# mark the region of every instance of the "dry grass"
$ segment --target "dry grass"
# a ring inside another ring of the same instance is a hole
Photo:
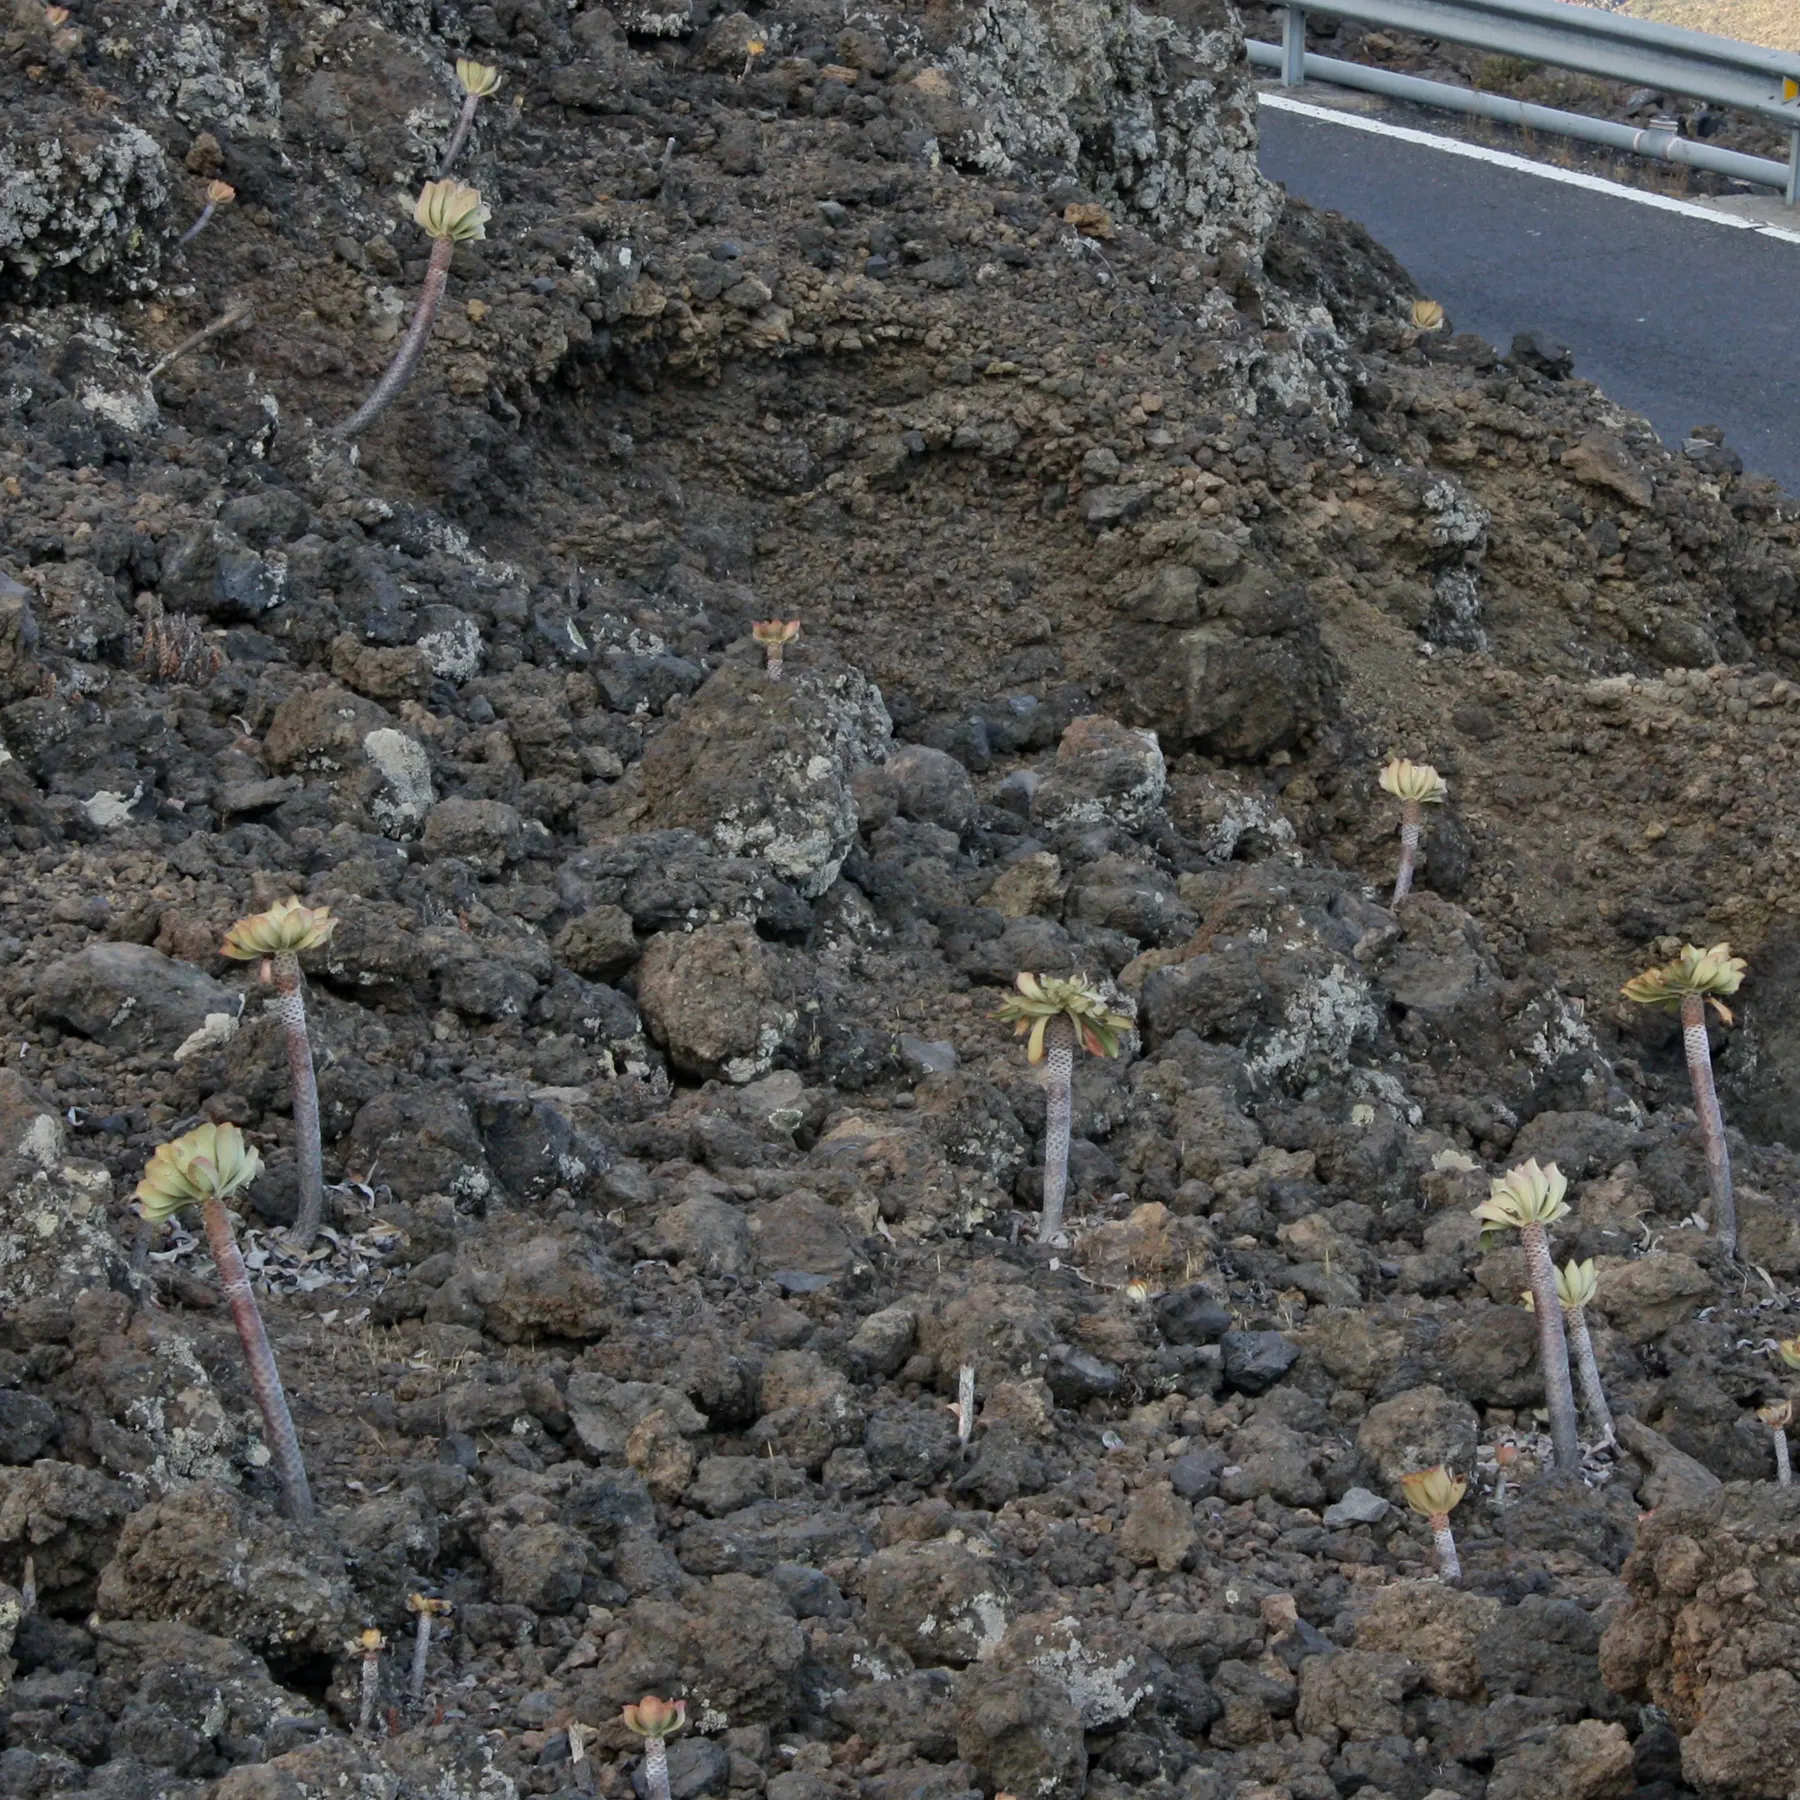
[[[1794,0],[1633,0],[1624,10],[1630,15],[1680,27],[1709,32],[1786,51],[1800,51],[1800,5]]]

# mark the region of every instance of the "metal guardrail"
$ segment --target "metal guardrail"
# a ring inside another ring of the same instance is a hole
[[[1783,189],[1790,205],[1800,201],[1800,56],[1554,0],[1306,0],[1286,7],[1282,45],[1249,42],[1251,63],[1278,71],[1285,86],[1313,79],[1570,136]],[[1688,97],[1756,116],[1788,128],[1792,147],[1787,163],[1733,153],[1662,130],[1641,131],[1619,124],[1305,52],[1305,16],[1318,12]]]

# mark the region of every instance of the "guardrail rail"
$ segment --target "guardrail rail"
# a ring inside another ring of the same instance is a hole
[[[1790,205],[1800,202],[1800,55],[1555,0],[1303,0],[1286,8],[1281,44],[1247,43],[1251,64],[1278,72],[1284,87],[1315,80],[1588,141],[1781,189]],[[1789,130],[1791,154],[1784,163],[1715,147],[1661,127],[1648,130],[1306,52],[1305,21],[1309,11],[1350,19],[1699,100],[1768,120]]]

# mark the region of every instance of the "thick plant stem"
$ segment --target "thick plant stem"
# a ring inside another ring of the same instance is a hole
[[[1582,1308],[1576,1307],[1565,1311],[1565,1320],[1568,1336],[1573,1345],[1582,1388],[1582,1397],[1591,1425],[1605,1443],[1614,1439],[1614,1423],[1601,1381],[1591,1337]]]
[[[1771,1429],[1776,1466],[1778,1485],[1786,1486],[1791,1484],[1791,1465],[1788,1438],[1784,1428],[1776,1427]]]
[[[374,1654],[365,1653],[363,1660],[358,1728],[365,1735],[374,1729],[378,1705],[380,1681],[378,1659]]]
[[[388,368],[363,406],[335,431],[342,439],[356,436],[378,417],[406,386],[428,341],[446,284],[455,243],[447,237],[434,240],[429,267],[408,331]]]
[[[471,128],[480,96],[472,93],[465,94],[452,137],[443,155],[438,171],[439,179],[447,177],[465,143]]]
[[[295,954],[286,951],[271,959],[275,992],[268,1009],[282,1023],[289,1066],[295,1136],[299,1203],[291,1240],[302,1254],[309,1251],[320,1229],[323,1205],[322,1157],[318,1092],[303,997],[301,968]]]
[[[770,643],[766,646],[766,676],[773,681],[782,681],[784,677],[784,645],[778,641]]]
[[[1395,903],[1407,896],[1411,890],[1417,851],[1422,837],[1421,806],[1417,800],[1406,800],[1403,804],[1400,838],[1401,846],[1399,864],[1392,898]]]
[[[1701,995],[1689,994],[1682,999],[1681,1007],[1684,1047],[1702,1135],[1713,1207],[1712,1225],[1715,1238],[1728,1255],[1736,1254],[1737,1226],[1731,1166],[1714,1082],[1705,1019],[1705,1002]]]
[[[1556,1464],[1559,1473],[1572,1474],[1580,1469],[1581,1451],[1563,1316],[1545,1229],[1541,1223],[1534,1222],[1523,1225],[1521,1234],[1526,1252],[1539,1336],[1539,1347]]]
[[[415,1642],[409,1681],[409,1696],[415,1703],[422,1700],[426,1681],[433,1616],[429,1609],[423,1609],[418,1612]]]
[[[252,1389],[264,1419],[269,1448],[283,1487],[284,1510],[295,1523],[309,1524],[313,1517],[313,1502],[296,1432],[264,1324],[223,1202],[213,1197],[203,1204],[204,1225],[217,1272],[246,1357]]]
[[[671,1800],[669,1776],[665,1741],[660,1737],[652,1736],[645,1740],[645,1771],[650,1800]]]
[[[1461,1568],[1452,1530],[1447,1516],[1440,1516],[1431,1520],[1434,1544],[1438,1556],[1440,1573],[1445,1582],[1455,1584],[1461,1580]]]
[[[963,1364],[959,1371],[957,1412],[959,1449],[966,1457],[971,1439],[976,1407],[976,1369],[974,1364]]]
[[[1066,1195],[1072,1109],[1072,1078],[1075,1048],[1074,1028],[1065,1016],[1049,1019],[1046,1028],[1045,1080],[1047,1100],[1047,1120],[1043,1198],[1038,1238],[1044,1244],[1054,1244],[1061,1238]]]

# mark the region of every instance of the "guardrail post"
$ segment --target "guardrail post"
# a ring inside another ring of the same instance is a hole
[[[1305,53],[1305,12],[1303,6],[1291,4],[1285,8],[1281,81],[1284,87],[1293,87],[1303,84],[1305,77],[1304,63]]]
[[[1786,201],[1790,208],[1800,203],[1800,125],[1792,129],[1788,179],[1786,191]]]

